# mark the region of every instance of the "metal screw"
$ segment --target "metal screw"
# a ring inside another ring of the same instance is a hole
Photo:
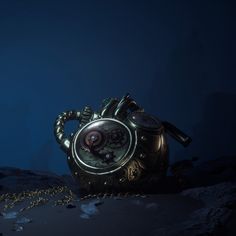
[[[140,153],[139,157],[143,159],[144,158],[146,157],[146,154],[142,153]]]
[[[147,139],[145,136],[141,136],[141,140],[144,141],[148,140]]]

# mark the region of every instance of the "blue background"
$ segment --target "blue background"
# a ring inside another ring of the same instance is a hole
[[[193,137],[193,144],[186,149],[170,139],[171,152],[170,162],[199,155],[201,161],[225,155],[236,155],[235,137],[236,125],[236,86],[235,71],[236,67],[235,52],[236,35],[235,30],[235,4],[230,1],[221,0],[197,1],[87,1],[40,1],[0,0],[0,118],[1,127],[0,144],[0,166],[10,166],[53,171],[59,173],[69,173],[64,153],[59,148],[53,137],[53,124],[56,117],[60,112],[70,109],[80,109],[89,104],[94,110],[98,109],[103,99],[109,97],[121,97],[128,91],[146,111],[155,115],[161,119],[170,121]]]

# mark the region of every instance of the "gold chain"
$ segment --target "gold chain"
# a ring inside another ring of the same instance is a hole
[[[57,187],[53,187],[45,189],[36,189],[32,191],[25,191],[18,193],[7,193],[0,195],[0,203],[5,202],[4,208],[3,210],[5,211],[14,207],[18,204],[28,199],[31,200],[28,206],[24,207],[19,210],[19,212],[22,212],[33,208],[39,206],[44,205],[53,200],[49,200],[49,198],[43,196],[45,196],[45,195],[53,197],[55,197],[61,194],[63,194],[63,196],[58,199],[53,201],[53,205],[55,206],[62,205],[67,205],[75,201],[81,201],[94,198],[100,199],[117,197],[118,198],[126,197],[130,196],[141,197],[145,197],[145,195],[141,194],[136,194],[127,192],[123,193],[105,193],[89,194],[82,197],[81,196],[78,200],[78,196],[71,191],[67,186],[55,186]]]
[[[28,206],[20,209],[20,212],[27,210],[28,210],[37,206],[43,205],[49,202],[49,198],[43,197],[44,196],[52,196],[50,197],[56,196],[63,193],[66,194],[60,199],[54,201],[54,205],[64,205],[68,204],[74,200],[76,199],[76,195],[66,186],[55,186],[57,187],[53,187],[45,189],[36,189],[32,191],[25,191],[18,193],[7,193],[0,195],[0,202],[5,202],[4,208],[4,212],[5,210],[13,208],[13,207],[27,199],[31,200]]]

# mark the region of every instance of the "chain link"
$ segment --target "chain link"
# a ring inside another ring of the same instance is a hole
[[[53,206],[59,206],[67,205],[73,202],[78,201],[82,201],[95,198],[98,199],[112,198],[135,197],[146,197],[146,195],[139,193],[131,193],[127,192],[123,193],[122,192],[116,193],[112,193],[104,192],[106,193],[89,194],[82,197],[79,197],[75,194],[66,186],[58,186],[45,189],[36,189],[32,191],[25,191],[18,193],[6,193],[0,195],[0,203],[3,202],[5,203],[3,209],[5,211],[12,208],[21,203],[25,200],[29,199],[30,201],[28,206],[19,209],[19,213],[24,211],[29,210],[38,206],[44,205],[50,202],[53,202]],[[64,195],[58,198],[60,199],[49,200],[49,197],[57,197],[60,193]]]

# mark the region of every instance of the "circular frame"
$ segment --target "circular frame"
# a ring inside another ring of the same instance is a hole
[[[98,175],[103,175],[116,172],[117,171],[129,161],[133,156],[136,149],[137,143],[137,135],[136,131],[130,130],[130,129],[127,125],[122,122],[115,119],[109,118],[100,118],[102,119],[95,120],[88,123],[79,130],[74,136],[71,148],[72,157],[77,166],[87,173]],[[78,154],[76,150],[76,144],[79,138],[81,132],[86,128],[92,124],[99,121],[111,121],[117,123],[122,126],[128,131],[130,140],[129,146],[126,152],[121,158],[119,161],[112,165],[106,168],[100,168],[88,165],[84,162],[81,159]]]

